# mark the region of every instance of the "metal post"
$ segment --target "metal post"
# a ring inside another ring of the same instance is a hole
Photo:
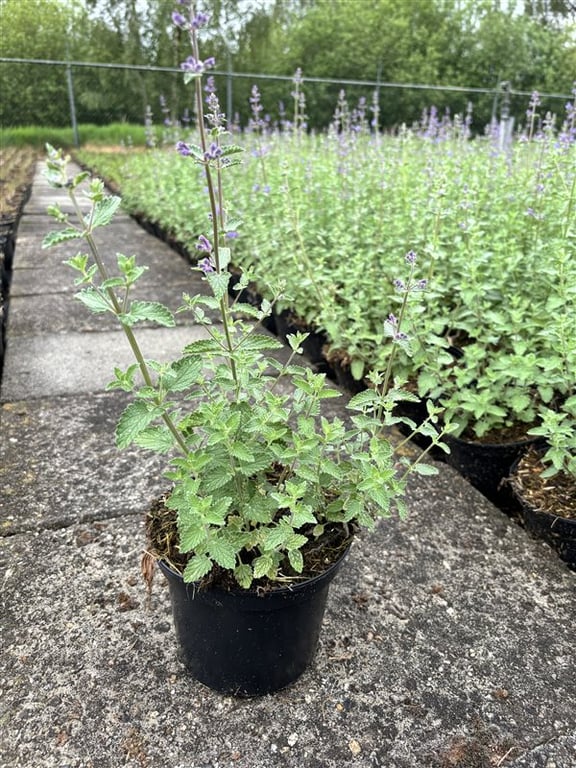
[[[227,60],[227,69],[226,92],[226,110],[228,125],[232,126],[234,117],[233,112],[233,107],[232,64],[231,54],[228,51]]]
[[[78,127],[76,114],[73,83],[71,63],[67,63],[66,68],[66,72],[68,92],[71,120],[73,134],[74,146],[79,147],[80,144],[79,139]]]
[[[502,92],[502,97],[501,114],[499,136],[499,150],[503,151],[508,143],[509,137],[510,105],[510,83],[507,81],[503,81],[500,85]]]

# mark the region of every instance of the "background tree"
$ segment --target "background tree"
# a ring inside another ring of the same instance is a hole
[[[206,0],[200,4],[212,17],[203,40],[203,52],[216,57],[218,73],[215,78],[222,106],[246,124],[250,112],[249,97],[254,82],[261,90],[263,107],[278,121],[280,101],[291,111],[292,75],[302,66],[304,77],[406,84],[452,85],[467,89],[495,89],[506,80],[514,90],[570,94],[576,74],[576,27],[575,0],[337,0]],[[0,0],[0,56],[92,61],[102,63],[178,68],[190,51],[186,34],[170,23],[175,0]],[[149,107],[157,119],[180,119],[187,108],[191,109],[192,96],[181,88],[180,72],[140,71],[133,69],[73,68],[78,117],[81,122],[143,121]],[[64,68],[0,64],[0,118],[4,124],[37,123],[56,126],[70,123]],[[486,94],[382,86],[380,90],[380,127],[389,128],[418,120],[424,108],[434,104],[440,112],[465,113],[469,99],[474,104],[475,129],[482,130],[498,104],[492,93]],[[325,128],[333,117],[341,85],[306,82],[305,89],[310,127]],[[370,103],[374,87],[348,86],[345,93],[352,108],[362,96]],[[523,120],[528,98],[520,95],[511,102],[518,121]],[[286,79],[228,78],[227,72],[276,75]],[[548,100],[541,108],[562,111],[563,100]]]

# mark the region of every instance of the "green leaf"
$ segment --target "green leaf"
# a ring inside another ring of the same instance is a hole
[[[174,445],[174,438],[168,427],[149,427],[142,432],[135,438],[134,442],[139,446],[158,453],[165,453],[172,449]]]
[[[352,376],[356,381],[362,380],[364,374],[365,366],[364,361],[357,359],[353,359],[351,362],[350,368]]]
[[[176,375],[172,380],[168,382],[167,387],[168,391],[183,391],[191,387],[198,379],[202,372],[202,362],[197,358],[184,358],[176,362],[172,365],[171,372]]]
[[[372,389],[367,389],[353,396],[346,406],[348,409],[361,411],[371,406],[376,406],[380,399],[379,395]]]
[[[95,289],[87,288],[74,296],[94,313],[101,313],[109,311],[114,311],[108,299],[102,295]]]
[[[427,476],[432,476],[438,474],[438,469],[431,465],[423,463],[417,463],[411,465],[411,470],[420,475]]]
[[[206,536],[206,531],[204,525],[184,524],[180,524],[178,530],[180,552],[185,553],[193,550],[205,542]]]
[[[227,270],[229,264],[231,260],[231,249],[228,247],[220,247],[218,252],[219,256],[220,270]],[[230,273],[223,272],[227,277],[226,285],[227,287],[230,277]]]
[[[304,559],[299,549],[291,549],[288,553],[288,559],[292,567],[297,573],[301,573],[304,569]]]
[[[184,349],[184,354],[191,356],[195,355],[218,354],[222,354],[223,350],[222,346],[214,339],[199,339],[188,344]]]
[[[254,456],[252,452],[248,450],[244,444],[240,442],[236,442],[231,445],[229,449],[230,453],[233,457],[238,459],[244,462],[248,462],[250,463],[254,462]]]
[[[242,153],[246,150],[242,146],[236,145],[227,145],[222,147],[222,157],[228,156],[234,154]]]
[[[204,483],[204,488],[207,493],[210,493],[223,487],[233,478],[233,474],[230,468],[220,468],[218,472],[214,472],[208,475],[208,476]]]
[[[199,581],[202,578],[212,569],[213,564],[209,557],[205,555],[196,555],[189,561],[183,574],[183,580],[187,583]]]
[[[228,290],[228,284],[231,276],[229,272],[214,272],[206,274],[206,278],[211,288],[215,298],[219,301],[225,296]]]
[[[258,557],[253,561],[253,566],[254,578],[260,578],[266,575],[273,569],[274,565],[274,558],[270,555],[266,554]]]
[[[208,551],[211,558],[219,565],[223,568],[230,570],[234,569],[236,564],[236,552],[229,542],[225,541],[220,538],[215,537],[208,542]]]
[[[128,313],[120,315],[119,318],[124,325],[131,326],[137,322],[145,320],[153,322],[166,327],[175,327],[175,321],[171,311],[159,302],[133,301],[130,306],[130,309]]]
[[[238,583],[242,588],[247,589],[251,586],[253,578],[253,573],[252,569],[249,565],[245,564],[241,564],[234,569],[234,577]]]
[[[240,342],[238,346],[247,351],[258,351],[268,349],[279,349],[283,348],[283,344],[276,339],[272,337],[261,335],[263,334],[250,333]]]
[[[110,196],[98,201],[94,206],[93,213],[85,216],[85,222],[87,225],[91,222],[92,229],[109,224],[117,210],[121,202],[121,198],[117,196]]]
[[[128,406],[121,415],[116,428],[116,441],[117,445],[120,449],[125,448],[135,441],[136,437],[148,427],[149,425],[159,414],[158,410],[141,401],[136,401]]]
[[[48,233],[44,238],[42,242],[42,249],[47,249],[61,243],[72,240],[82,238],[82,232],[73,228],[67,228],[65,229]]]

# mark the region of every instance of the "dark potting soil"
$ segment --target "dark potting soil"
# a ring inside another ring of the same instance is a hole
[[[527,431],[536,425],[536,423],[527,423],[519,422],[507,427],[499,428],[491,430],[480,437],[477,436],[472,429],[465,430],[459,437],[463,440],[483,444],[494,444],[498,445],[508,443],[512,443],[525,440],[531,437]]]
[[[254,580],[248,592],[260,593],[285,587],[292,582],[298,583],[322,574],[333,564],[339,560],[352,541],[355,531],[340,524],[327,525],[324,533],[316,539],[311,538],[301,550],[304,560],[304,568],[302,573],[296,573],[290,565],[287,558],[282,569],[282,580],[273,581],[265,577]],[[177,513],[167,508],[164,497],[153,502],[145,520],[148,543],[148,549],[143,559],[142,570],[144,578],[150,587],[152,576],[150,558],[163,561],[175,571],[182,574],[190,558],[190,554],[181,552],[178,545]],[[214,586],[231,591],[237,591],[239,587],[231,572],[216,565],[199,584],[200,589]],[[302,527],[299,531],[305,535],[311,534],[313,525]],[[246,552],[243,557],[244,562],[249,563],[251,558],[257,555]]]
[[[576,519],[576,482],[574,478],[565,473],[560,472],[551,477],[542,478],[542,473],[545,468],[541,460],[541,452],[531,449],[520,460],[512,482],[517,491],[534,509],[568,519]]]

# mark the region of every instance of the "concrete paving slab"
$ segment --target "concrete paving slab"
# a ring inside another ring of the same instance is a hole
[[[570,768],[576,763],[575,714],[576,679],[572,654],[574,577],[535,543],[519,537],[516,530],[470,488],[472,498],[453,489],[454,477],[448,471],[439,480],[425,479],[410,491],[410,517],[405,521],[386,521],[371,535],[361,536],[332,588],[317,658],[312,668],[292,687],[275,695],[244,701],[218,695],[190,679],[178,659],[166,586],[158,575],[149,611],[139,575],[139,557],[144,545],[141,514],[5,538],[6,569],[2,597],[5,619],[4,652],[0,660],[3,692],[3,768],[115,768],[119,766],[158,768],[341,768],[348,765],[360,768],[488,768],[500,765],[509,768]]]
[[[3,404],[0,411],[2,440],[0,445],[1,533],[9,536],[17,532],[57,528],[88,520],[100,520],[142,510],[155,497],[161,494],[168,486],[162,475],[166,464],[147,451],[135,448],[120,452],[114,446],[114,431],[118,418],[129,402],[129,396],[120,391],[86,396],[41,398]]]
[[[52,333],[64,333],[72,329],[77,332],[86,333],[117,330],[120,324],[112,313],[93,314],[78,300],[74,298],[74,292],[49,293],[11,296],[9,305],[10,317],[7,335],[8,343],[19,343],[15,337],[37,335]],[[159,301],[175,312],[181,302],[179,298],[182,294],[191,292],[190,281],[183,281],[179,284],[174,280],[168,285],[161,283],[154,288],[154,300]],[[149,300],[151,293],[149,284],[135,285],[131,295],[132,299]],[[194,318],[190,312],[184,312],[173,315],[178,326],[194,325]],[[141,322],[138,327],[151,327],[151,323]],[[216,321],[216,313],[206,313]],[[26,285],[23,279],[20,285]]]
[[[15,316],[33,311],[38,275],[62,303],[36,304],[36,310],[64,309],[71,288],[69,270],[63,280],[55,258],[41,271],[37,267],[38,238],[52,226],[39,212],[25,236],[16,299],[10,306],[9,350],[2,397],[0,455],[3,641],[0,669],[2,708],[0,715],[0,766],[13,768],[343,768],[576,768],[576,667],[573,656],[575,574],[569,571],[546,545],[529,537],[445,465],[436,477],[415,477],[409,487],[407,520],[386,520],[373,534],[360,537],[332,589],[318,656],[311,670],[294,686],[273,696],[245,702],[217,695],[190,679],[178,660],[166,587],[158,577],[149,611],[137,564],[145,544],[141,523],[151,500],[166,489],[158,459],[139,449],[117,452],[112,441],[114,426],[129,397],[121,392],[101,393],[113,366],[128,347],[108,327],[85,333],[39,333],[38,321],[26,323]],[[182,263],[158,254],[159,241],[125,231],[120,237],[142,245],[147,258],[166,267],[165,284],[179,285]],[[177,349],[187,343],[194,328],[140,329],[152,354],[169,351],[179,334],[185,335]],[[345,416],[346,397],[326,402],[327,415]],[[62,317],[46,320],[46,327],[62,330]]]
[[[122,330],[93,333],[72,332],[8,338],[5,359],[0,402],[18,401],[40,397],[102,392],[113,377],[115,367],[126,368],[135,361],[132,352]],[[207,336],[203,327],[188,325],[168,329],[144,327],[137,329],[137,338],[145,357],[166,363],[180,355],[185,346],[194,340]]]
[[[108,265],[115,265],[117,252],[129,256],[136,255],[138,263],[149,268],[156,276],[156,280],[165,278],[169,280],[175,276],[192,278],[193,272],[190,264],[167,245],[149,234],[128,217],[118,217],[113,227],[95,229],[94,238],[104,261]],[[41,249],[43,238],[51,231],[61,228],[47,217],[31,216],[26,213],[22,216],[18,230],[18,250],[14,260],[14,269],[60,265],[63,260],[71,258],[79,252],[88,252],[87,247],[82,240],[70,240],[48,249]],[[69,279],[64,282],[69,283],[74,273],[67,267]]]

